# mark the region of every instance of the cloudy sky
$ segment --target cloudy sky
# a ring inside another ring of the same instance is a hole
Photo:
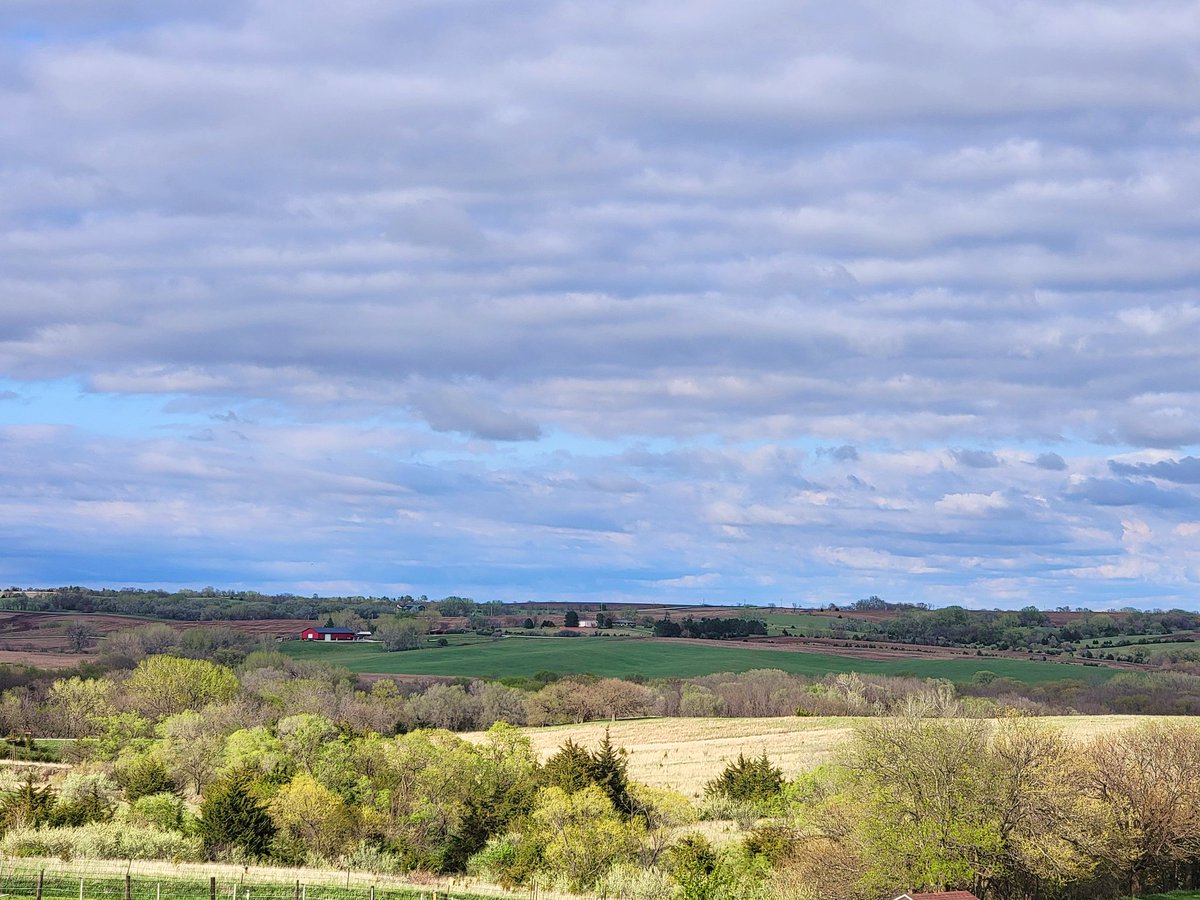
[[[1200,3],[961,0],[586,2],[579,0],[6,0],[0,21],[0,583],[248,587],[267,591],[812,604],[868,596],[981,606],[1200,606]]]

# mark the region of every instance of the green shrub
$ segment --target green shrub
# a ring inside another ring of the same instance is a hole
[[[542,860],[542,847],[534,835],[509,834],[491,838],[483,849],[469,858],[466,871],[472,874],[500,884],[506,888],[513,889],[529,884],[537,873]]]
[[[749,760],[741,753],[734,762],[728,764],[720,776],[707,784],[705,794],[722,796],[729,799],[759,803],[774,801],[781,794],[784,782],[782,771],[770,763],[765,751],[758,757]]]
[[[136,827],[127,823],[107,822],[74,827],[18,828],[8,831],[0,842],[0,854],[22,857],[57,857],[63,859],[165,859],[179,861],[201,861],[203,856],[199,839],[148,827]]]
[[[163,831],[179,831],[183,829],[184,820],[183,818],[184,808],[182,800],[176,794],[166,792],[141,796],[131,804],[125,814],[125,820],[136,827],[148,827]]]
[[[146,754],[132,758],[117,770],[117,781],[124,789],[128,800],[132,802],[141,797],[160,793],[177,791],[177,786],[168,773],[163,763],[156,757]]]

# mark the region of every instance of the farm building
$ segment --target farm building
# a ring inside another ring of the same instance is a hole
[[[301,640],[312,641],[354,641],[357,636],[356,632],[350,629],[340,628],[319,628],[311,627],[304,630],[301,635]]]
[[[973,893],[966,891],[951,891],[947,892],[917,893],[907,893],[895,898],[895,900],[980,900]]]

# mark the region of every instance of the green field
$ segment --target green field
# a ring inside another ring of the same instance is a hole
[[[836,622],[847,626],[848,630],[853,631],[851,623],[826,616],[820,616],[807,613],[790,613],[775,611],[768,612],[762,611],[755,611],[746,614],[745,618],[758,618],[768,626],[768,632],[773,635],[780,634],[785,628],[794,633],[798,631],[809,633],[822,632],[828,632],[832,624]]]
[[[773,668],[807,676],[850,671],[886,675],[905,674],[967,682],[980,669],[1030,683],[1075,679],[1093,682],[1108,680],[1116,670],[1058,663],[995,658],[930,659],[914,654],[912,659],[874,660],[794,651],[750,649],[736,644],[698,644],[599,637],[563,638],[508,636],[503,639],[470,645],[389,653],[377,644],[327,644],[294,641],[281,644],[281,650],[294,658],[325,661],[358,672],[491,678],[532,675],[537,672],[590,673],[603,676],[694,677],[708,674]]]

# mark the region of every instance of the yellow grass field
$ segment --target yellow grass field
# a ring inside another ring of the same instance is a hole
[[[765,752],[788,778],[834,759],[839,748],[845,745],[857,724],[871,720],[848,717],[806,718],[785,717],[777,718],[659,718],[523,729],[544,761],[569,739],[592,749],[599,743],[608,727],[614,744],[627,750],[631,778],[653,786],[673,788],[692,798],[702,797],[706,783],[718,775],[725,765],[740,753],[752,756]],[[1047,727],[1059,728],[1072,737],[1082,741],[1101,734],[1122,730],[1151,720],[1176,721],[1200,728],[1200,719],[1190,717],[1102,716],[1066,716],[1031,719]],[[482,732],[462,735],[469,740],[482,740]]]

